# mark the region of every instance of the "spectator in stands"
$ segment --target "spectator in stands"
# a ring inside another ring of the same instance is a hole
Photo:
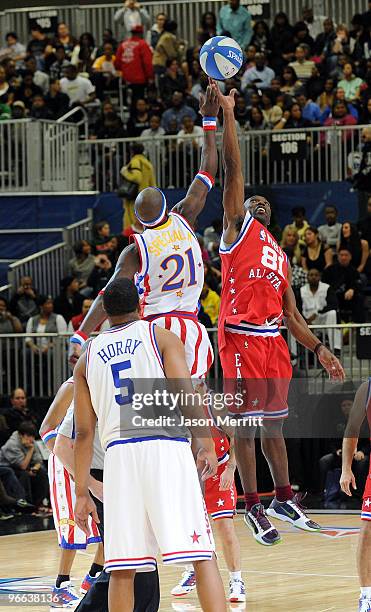
[[[0,121],[7,120],[9,120],[12,116],[12,111],[11,107],[7,104],[0,102]]]
[[[149,123],[150,119],[149,108],[147,103],[145,99],[140,99],[140,98],[135,101],[135,106],[126,127],[127,131],[127,135],[130,137],[139,137],[144,129],[148,129],[150,124]]]
[[[27,46],[27,54],[33,56],[36,60],[37,66],[40,70],[43,57],[46,47],[51,45],[51,41],[46,35],[38,24],[35,24],[31,29],[31,39]]]
[[[69,96],[61,91],[60,81],[57,79],[50,79],[50,86],[48,95],[45,98],[45,102],[47,106],[51,111],[55,119],[60,118],[68,112],[69,108],[70,101]]]
[[[33,415],[27,406],[27,397],[23,388],[16,388],[11,392],[10,399],[10,406],[7,406],[2,409],[2,414],[5,418],[7,429],[7,433],[6,440],[15,431],[19,428],[20,424],[25,421],[29,422],[35,425],[37,422],[35,415]]]
[[[324,212],[325,214],[326,224],[318,227],[319,235],[321,241],[329,246],[335,252],[339,242],[342,228],[342,224],[337,221],[338,214],[338,210],[335,206],[330,204],[326,206]]]
[[[92,242],[95,254],[106,251],[106,246],[107,242],[111,239],[111,233],[110,226],[108,222],[104,220],[98,222],[94,225],[93,232],[93,240]]]
[[[305,285],[307,281],[307,273],[301,266],[298,262],[297,255],[295,255],[296,248],[287,246],[283,249],[286,254],[290,263],[291,269],[291,284],[295,294],[297,301],[299,300],[300,291],[301,287]]]
[[[359,220],[357,226],[360,238],[367,241],[369,246],[371,256],[371,197],[369,194],[367,201],[367,212],[366,216]]]
[[[344,102],[340,100],[337,100],[332,107],[332,111],[330,115],[324,122],[324,126],[332,126],[337,125],[341,126],[352,125],[357,125],[357,120],[349,111],[348,105]],[[342,133],[342,142],[350,141],[353,136],[353,132],[350,130],[344,130]],[[325,134],[321,132],[321,140],[324,141]],[[326,139],[327,142],[330,143],[332,137]]]
[[[114,15],[114,21],[122,27],[122,35],[124,38],[130,36],[130,32],[132,32],[134,27],[140,26],[144,29],[141,30],[146,34],[147,30],[151,27],[151,23],[149,15],[146,9],[141,7],[139,3],[134,0],[124,0],[123,7],[117,10]]]
[[[26,277],[21,277],[19,286],[15,294],[12,298],[9,306],[10,310],[21,322],[24,327],[29,318],[38,313],[38,302],[37,304],[38,294],[33,285],[32,277],[25,276]]]
[[[200,297],[200,300],[205,313],[210,317],[211,322],[213,326],[216,326],[219,314],[220,302],[220,298],[218,294],[210,288],[205,279]]]
[[[170,108],[164,112],[161,120],[161,124],[167,133],[171,132],[170,131],[171,122],[175,120],[177,132],[181,128],[184,117],[187,116],[191,117],[195,122],[197,118],[196,112],[189,106],[185,103],[184,98],[182,92],[174,92],[172,99],[172,104]]]
[[[347,220],[346,222],[342,223],[340,239],[337,246],[339,252],[344,249],[348,250],[352,256],[352,266],[354,266],[360,274],[363,273],[369,256],[369,245],[367,240],[360,238],[356,226]]]
[[[146,155],[154,167],[160,166],[164,163],[166,156],[166,146],[162,138],[165,134],[165,130],[161,126],[161,117],[158,115],[151,115],[149,122],[149,128],[142,131],[140,138],[143,139],[143,143]]]
[[[249,44],[254,46],[258,52],[263,53],[266,57],[270,57],[272,43],[271,42],[271,38],[269,28],[265,21],[259,20],[254,23],[253,30],[253,34]]]
[[[26,49],[24,45],[19,42],[16,32],[8,32],[5,37],[6,42],[6,46],[0,49],[0,62],[7,58],[10,58],[19,65],[26,55]]]
[[[310,36],[308,28],[304,21],[298,21],[294,26],[294,35],[293,42],[296,46],[303,45],[305,50],[305,59],[308,59],[312,51],[314,44],[314,39]]]
[[[13,101],[14,97],[14,90],[7,81],[5,69],[1,64],[0,67],[0,103],[5,104],[11,105]]]
[[[33,81],[36,86],[40,87],[44,95],[48,93],[49,87],[49,77],[46,73],[41,71],[37,69],[37,63],[35,57],[31,56],[25,59],[25,63],[26,71],[30,72],[33,76]]]
[[[155,16],[155,22],[147,33],[146,41],[152,49],[155,49],[158,41],[164,31],[164,27],[167,20],[167,14],[160,12]]]
[[[187,79],[184,73],[179,67],[178,61],[175,59],[168,59],[166,63],[166,73],[162,74],[159,79],[159,89],[160,95],[166,106],[170,106],[172,97],[175,91],[180,91],[185,95],[187,88]]]
[[[268,89],[263,91],[261,102],[262,113],[267,124],[270,129],[274,127],[281,119],[283,113],[281,108],[275,104],[275,96],[271,90]]]
[[[309,222],[305,219],[306,211],[303,206],[296,206],[291,209],[291,213],[293,218],[293,222],[285,227],[284,231],[289,228],[293,228],[297,231],[299,238],[299,245],[303,247],[305,246],[304,235],[306,230],[309,226]]]
[[[147,42],[143,38],[143,25],[137,25],[132,27],[131,36],[119,45],[116,55],[115,68],[120,71],[124,82],[129,86],[132,91],[132,96],[133,100],[145,97],[145,91],[146,87],[154,78],[152,62],[152,52]]]
[[[118,41],[114,38],[112,29],[106,27],[103,31],[102,40],[102,44],[99,48],[98,46],[96,57],[100,57],[104,52],[103,48],[104,46],[107,42],[112,44],[113,50],[115,54],[118,46]]]
[[[280,120],[274,127],[274,129],[301,129],[311,127],[312,123],[308,120],[303,118],[301,106],[297,103],[294,103],[289,110],[285,110]]]
[[[326,61],[331,54],[333,43],[336,37],[336,35],[333,20],[329,17],[324,20],[323,25],[323,32],[319,33],[315,39],[313,51],[314,55],[318,57],[323,61]]]
[[[71,275],[72,276],[67,276],[62,279],[60,284],[61,288],[61,293],[54,299],[54,311],[62,316],[67,324],[73,316],[80,313],[84,296],[79,291],[79,284],[78,279]]]
[[[14,100],[19,100],[23,102],[27,110],[30,110],[32,106],[32,100],[34,95],[38,94],[43,95],[41,88],[34,84],[33,80],[33,76],[31,72],[27,71],[24,74],[22,82],[19,88],[15,90],[14,96]]]
[[[203,129],[199,126],[195,126],[193,119],[189,116],[184,116],[183,122],[182,129],[178,132],[177,145],[185,147],[185,149],[189,149],[193,148],[197,151],[202,147],[203,137]],[[184,138],[188,136],[193,136],[192,140],[188,138]]]
[[[222,6],[219,12],[217,24],[217,32],[219,35],[228,32],[231,37],[238,42],[244,51],[250,42],[253,33],[252,28],[252,20],[250,12],[240,4],[240,0],[229,0],[228,5]]]
[[[290,96],[294,96],[297,91],[302,88],[302,82],[298,80],[296,72],[292,66],[286,66],[283,71],[282,75],[282,79],[281,92],[289,94]]]
[[[287,15],[283,12],[280,12],[275,15],[273,26],[270,31],[272,44],[271,66],[276,73],[281,73],[283,68],[288,62],[293,60],[294,56],[293,42],[293,29],[289,22]]]
[[[204,275],[205,281],[210,290],[215,291],[220,296],[221,282],[221,271],[215,267],[208,261],[203,261],[204,269]]]
[[[106,253],[101,253],[96,257],[95,266],[89,277],[88,281],[88,285],[92,288],[92,297],[95,298],[102,289],[106,286],[112,275],[114,271],[112,264]]]
[[[87,298],[83,301],[81,313],[72,317],[68,325],[68,331],[72,333],[77,330],[78,330],[85,317],[89,310],[93,302],[93,299]],[[94,259],[94,268],[95,266],[95,257]]]
[[[363,106],[362,113],[360,119],[360,124],[363,125],[371,124],[371,97],[369,97]]]
[[[249,122],[251,115],[252,110],[247,107],[245,99],[243,95],[237,95],[235,99],[235,104],[234,113],[236,121],[238,122],[241,128],[245,128],[246,124]]]
[[[314,126],[320,126],[321,112],[319,106],[307,97],[307,95],[304,89],[303,89],[296,93],[296,99],[302,111],[302,118],[308,121]]]
[[[325,20],[325,16],[318,15],[314,15],[312,7],[307,6],[303,8],[302,15],[302,20],[306,25],[308,29],[310,35],[314,40],[321,33],[323,25]]]
[[[164,25],[164,30],[159,38],[153,53],[153,65],[154,73],[159,76],[165,73],[168,60],[177,60],[179,57],[179,42],[176,36],[177,27],[178,27],[176,22],[172,20],[167,20]]]
[[[23,329],[22,325],[19,319],[15,316],[9,311],[8,303],[6,299],[0,296],[0,334],[22,333]]]
[[[197,32],[197,40],[201,46],[208,40],[213,37],[217,35],[217,19],[215,13],[211,12],[212,11],[207,11],[202,15],[201,20],[201,26]]]
[[[90,75],[92,67],[97,55],[97,49],[94,38],[90,32],[86,32],[81,35],[79,39],[79,43],[75,46],[71,55],[71,64],[75,66],[79,72],[85,72]]]
[[[156,186],[156,181],[155,172],[152,164],[144,154],[144,148],[143,144],[134,141],[130,146],[131,157],[128,164],[121,169],[121,175],[128,181],[137,185],[139,193],[146,188],[152,186]],[[130,236],[136,226],[136,219],[134,213],[134,203],[135,199],[130,199],[124,198],[123,235]]]
[[[11,111],[11,117],[13,121],[15,120],[24,119],[26,116],[26,107],[23,101],[17,100],[12,104]]]
[[[35,444],[35,440],[37,433],[37,429],[33,424],[26,422],[21,422],[17,431],[14,431],[7,442],[0,448],[0,464],[12,467],[25,491],[27,501],[32,503],[47,514],[51,513],[49,508],[43,504],[45,499],[48,504],[49,494],[48,474],[43,466],[43,458],[38,448]]]
[[[303,44],[301,44],[296,47],[295,54],[295,58],[297,59],[289,64],[295,71],[298,78],[301,82],[305,84],[310,77],[314,66],[315,65],[313,61],[306,59],[306,54],[309,48]]]
[[[95,259],[92,253],[92,249],[90,243],[86,240],[80,240],[74,244],[73,248],[75,255],[69,262],[69,270],[71,275],[78,279],[79,285],[79,291],[87,286],[87,280],[95,265]]]
[[[296,228],[292,226],[286,226],[283,231],[282,234],[280,245],[283,250],[289,249],[292,253],[292,259],[299,265],[301,265],[301,259],[302,255],[299,243],[299,236],[298,232]]]
[[[329,247],[320,240],[318,229],[310,225],[306,230],[304,236],[305,246],[303,250],[302,261],[302,266],[304,270],[308,271],[314,268],[321,272],[327,267],[332,265],[333,261],[333,252]]]
[[[336,28],[336,37],[333,44],[332,50],[332,54],[337,56],[342,55],[346,55],[349,50],[349,32],[347,27],[343,24],[339,24]]]
[[[65,57],[69,60],[71,59],[72,52],[74,48],[78,43],[77,39],[70,34],[69,28],[65,22],[59,22],[57,28],[57,34],[53,42],[53,46],[57,50],[61,45],[64,49],[65,53]]]
[[[118,78],[122,75],[116,70],[115,65],[116,57],[113,52],[113,47],[111,42],[104,43],[103,54],[94,61],[92,68],[93,73],[92,77],[92,81],[96,87],[99,99],[103,99],[105,90],[118,90]]]
[[[56,60],[50,67],[49,74],[52,79],[60,79],[65,76],[65,70],[69,65],[69,61],[66,56],[65,47],[62,45],[58,45],[55,50]]]
[[[95,96],[95,88],[89,79],[81,76],[77,74],[77,69],[75,65],[71,64],[65,70],[66,76],[61,79],[60,82],[61,92],[65,94],[69,97],[71,107],[77,105],[83,106],[94,100]]]
[[[345,93],[345,100],[350,103],[359,100],[360,96],[360,90],[363,80],[355,75],[354,76],[352,64],[349,62],[344,65],[343,74],[343,79],[338,82],[338,87],[343,89]]]
[[[301,310],[303,315],[308,325],[322,325],[324,326],[337,324],[337,312],[338,306],[336,294],[332,287],[326,283],[321,282],[321,272],[315,268],[311,268],[308,273],[308,282],[300,288]],[[340,330],[328,331],[330,347],[332,351],[341,349],[341,334]]]
[[[362,294],[362,284],[359,273],[351,262],[352,256],[349,250],[343,248],[338,251],[338,261],[324,270],[322,277],[323,282],[328,283],[335,291],[337,296],[341,318],[344,320],[350,315],[353,322],[364,322],[365,316],[363,304],[364,300]]]
[[[105,115],[103,123],[100,126],[95,133],[96,138],[101,139],[108,139],[123,138],[127,136],[127,132],[125,130],[121,119],[116,112],[110,112]],[[117,147],[112,147],[107,151],[103,151],[103,154],[107,156],[108,166],[116,157],[118,149]],[[106,171],[109,172],[109,168],[106,168]]]
[[[40,94],[36,94],[32,100],[32,105],[30,115],[31,118],[39,120],[52,120],[55,118],[52,112],[46,104],[45,98]]]
[[[26,333],[62,333],[67,331],[67,326],[66,322],[61,314],[56,314],[53,312],[54,308],[53,299],[49,296],[40,296],[39,301],[40,313],[30,318],[27,322],[26,329]],[[26,341],[27,345],[36,355],[45,354],[52,345],[50,338],[46,337],[33,339],[28,337]]]
[[[322,113],[328,108],[331,109],[335,100],[335,92],[334,94],[335,87],[335,83],[333,78],[327,78],[324,84],[324,88],[317,101],[318,104]]]
[[[358,190],[358,198],[359,218],[363,217],[366,211],[366,206],[368,194],[371,192],[371,127],[366,127],[362,129],[362,142],[361,159],[359,169],[353,179],[353,187]]]
[[[241,79],[241,90],[244,91],[249,88],[251,88],[263,90],[269,88],[275,75],[273,70],[267,66],[266,54],[259,52],[255,56],[255,67],[250,68],[245,71]]]

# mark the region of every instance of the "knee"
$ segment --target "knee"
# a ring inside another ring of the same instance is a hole
[[[273,421],[266,420],[263,422],[262,433],[262,444],[264,443],[264,439],[268,439],[281,438],[283,434],[283,425],[284,421],[282,419],[272,420]]]
[[[236,535],[234,530],[233,519],[226,518],[228,519],[220,519],[213,522],[219,535],[225,545],[232,546],[235,541]]]

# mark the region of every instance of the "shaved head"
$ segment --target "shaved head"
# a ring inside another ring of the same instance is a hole
[[[158,222],[163,222],[164,220],[163,210],[165,201],[165,212],[166,210],[166,202],[165,197],[161,190],[153,187],[149,187],[140,192],[135,201],[135,206],[134,208],[135,214],[139,221],[144,224],[151,224],[158,219]]]

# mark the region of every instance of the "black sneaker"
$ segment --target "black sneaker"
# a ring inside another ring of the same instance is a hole
[[[267,546],[271,546],[277,544],[281,541],[281,536],[266,515],[264,507],[261,503],[257,503],[250,510],[245,513],[244,520],[246,524],[251,530],[256,541],[261,544]]]

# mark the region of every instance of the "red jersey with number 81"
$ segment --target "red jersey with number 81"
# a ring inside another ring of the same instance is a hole
[[[222,264],[222,288],[219,321],[219,346],[221,350],[225,344],[224,331],[225,326],[238,332],[240,326],[242,331],[244,327],[243,323],[248,323],[268,330],[281,321],[283,315],[282,308],[282,298],[288,286],[288,263],[287,256],[267,229],[247,211],[238,239],[232,245],[226,245],[222,239],[220,247],[220,253]],[[262,329],[258,329],[253,335],[265,334]]]

